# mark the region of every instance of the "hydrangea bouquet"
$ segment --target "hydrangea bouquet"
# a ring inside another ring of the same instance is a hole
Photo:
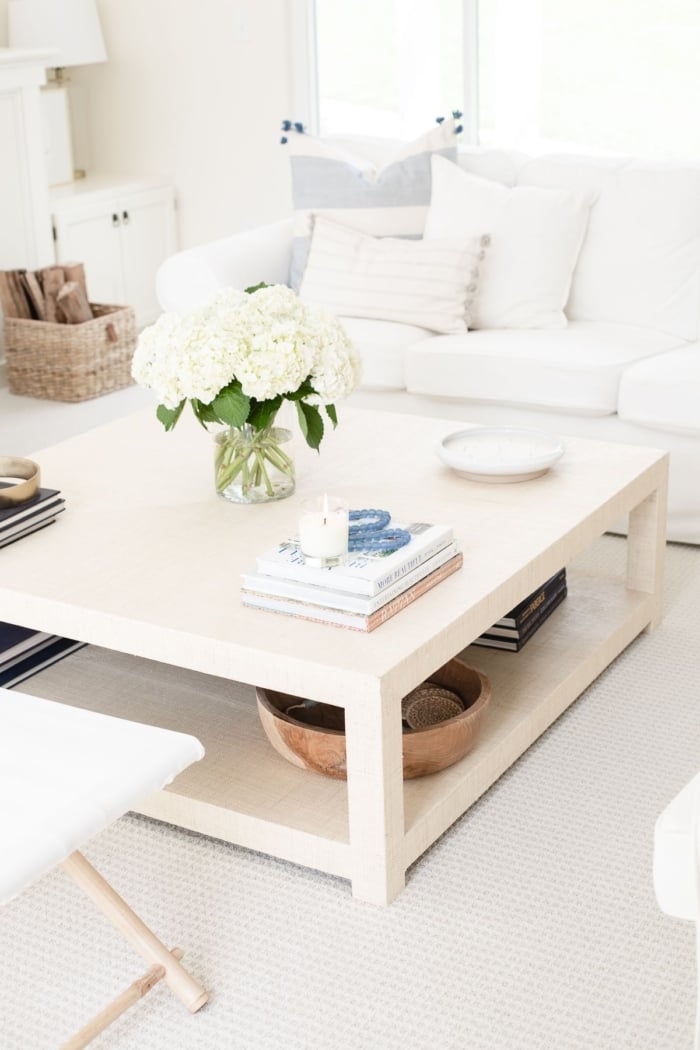
[[[201,425],[222,424],[228,429],[216,435],[216,486],[219,493],[237,502],[256,502],[288,496],[294,489],[294,463],[282,446],[291,433],[273,424],[284,399],[295,404],[300,428],[309,446],[318,450],[324,434],[323,410],[333,426],[337,425],[335,402],[349,395],[359,381],[359,359],[339,321],[301,300],[287,286],[260,284],[243,292],[232,289],[220,290],[203,306],[184,314],[166,313],[141,333],[132,364],[132,375],[139,384],[156,392],[160,400],[156,415],[168,431],[175,426],[188,400]]]

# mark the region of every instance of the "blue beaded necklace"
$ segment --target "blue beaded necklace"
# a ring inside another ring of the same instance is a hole
[[[348,549],[352,552],[388,552],[396,550],[410,542],[411,536],[409,532],[403,529],[387,527],[392,517],[387,511],[374,509],[363,509],[349,511],[349,521],[358,523],[349,525],[349,534]]]

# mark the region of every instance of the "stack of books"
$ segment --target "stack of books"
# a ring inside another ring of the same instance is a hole
[[[345,565],[323,568],[307,567],[297,544],[283,543],[257,558],[255,568],[242,575],[242,600],[244,605],[367,632],[375,629],[461,567],[462,558],[450,527],[423,523],[396,525],[391,525],[411,532],[411,542],[398,550],[380,555],[361,552],[350,554]]]
[[[40,488],[36,495],[27,501],[8,507],[0,508],[0,547],[3,547],[19,539],[53,523],[65,507],[65,501],[58,490]],[[0,482],[0,488],[7,487],[6,483]]]
[[[518,652],[565,598],[567,593],[566,569],[562,569],[527,597],[474,642],[475,645]]]
[[[83,646],[85,643],[29,629],[0,621],[0,687],[11,688]]]

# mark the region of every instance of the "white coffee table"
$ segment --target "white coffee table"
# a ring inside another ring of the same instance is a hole
[[[464,481],[440,463],[434,451],[441,438],[464,423],[341,409],[341,423],[316,455],[297,444],[298,486],[294,498],[253,507],[227,504],[212,494],[212,441],[192,420],[184,419],[166,436],[150,411],[122,419],[36,454],[46,485],[63,489],[69,508],[58,523],[1,552],[0,618],[193,671],[336,703],[346,709],[348,784],[298,770],[271,749],[258,723],[252,690],[207,678],[205,687],[171,704],[136,676],[125,680],[123,703],[86,696],[85,705],[199,735],[207,757],[142,806],[147,815],[350,879],[354,896],[378,903],[389,903],[404,887],[406,870],[512,763],[639,633],[661,618],[667,455],[657,450],[570,439],[565,456],[543,477],[519,484],[493,485]],[[302,498],[323,491],[340,494],[356,507],[385,507],[398,519],[451,522],[464,550],[464,568],[369,636],[241,607],[238,578],[257,554],[293,532]],[[402,784],[400,698],[629,512],[627,577],[607,579],[570,572],[568,599],[520,655],[473,649],[468,657],[493,679],[493,701],[481,740],[470,756],[441,773]]]

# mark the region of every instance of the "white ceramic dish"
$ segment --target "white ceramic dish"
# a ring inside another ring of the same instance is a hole
[[[558,437],[536,429],[502,426],[484,426],[458,431],[447,435],[438,446],[438,454],[444,463],[463,477],[482,482],[518,482],[535,478],[545,473],[564,453],[565,445]]]

